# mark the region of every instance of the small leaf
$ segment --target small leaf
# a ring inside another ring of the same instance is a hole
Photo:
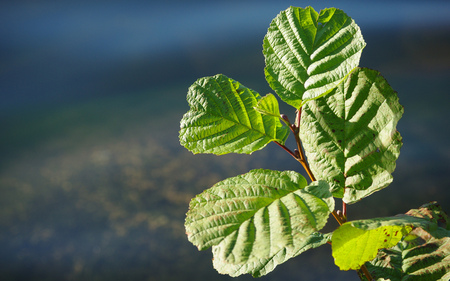
[[[187,215],[185,225],[189,241],[202,250],[213,246],[214,264],[217,270],[222,273],[233,274],[251,273],[257,275],[269,270],[301,250],[313,247],[307,243],[319,243],[323,242],[321,238],[317,239],[311,236],[324,227],[331,212],[334,208],[334,201],[328,183],[321,181],[315,182],[308,186],[305,178],[298,173],[289,171],[283,172],[259,169],[250,171],[246,174],[225,180],[218,183],[192,200]],[[243,266],[238,268],[229,265]]]
[[[355,227],[350,223],[345,223],[338,228],[333,234],[332,241],[332,252],[336,265],[342,270],[358,270],[365,263],[375,258],[379,249],[384,248],[389,248],[397,244],[402,238],[405,235],[412,230],[412,226],[406,225],[403,226],[391,225],[384,226],[370,230],[365,230]]]
[[[366,46],[360,30],[354,21],[341,10],[334,8],[324,9],[319,14],[311,7],[301,8],[291,7],[281,13],[272,21],[264,39],[263,48],[266,64],[265,73],[266,79],[271,87],[280,97],[284,101],[292,106],[299,108],[306,101],[317,98],[326,94],[339,84],[354,68],[358,66],[362,50]]]
[[[276,98],[273,94],[267,94],[267,95],[263,97],[259,100],[257,105],[255,108],[255,110],[262,114],[271,116],[279,118],[280,114],[278,102]]]
[[[392,182],[392,173],[402,145],[400,134],[396,130],[396,126],[403,113],[403,107],[399,104],[397,95],[382,76],[376,71],[363,68],[356,68],[346,80],[325,97],[316,100],[310,101],[303,106],[300,127],[300,134],[311,169],[317,179],[324,180],[334,185],[334,197],[343,197],[343,201],[348,204],[354,203],[387,186]]]
[[[180,126],[180,143],[193,153],[212,153],[218,155],[230,153],[244,153],[249,154],[266,146],[269,142],[274,141],[284,144],[289,132],[288,127],[282,125],[279,119],[273,116],[263,115],[254,109],[261,98],[258,93],[223,75],[202,78],[196,81],[189,89],[187,99],[191,109],[183,116]]]

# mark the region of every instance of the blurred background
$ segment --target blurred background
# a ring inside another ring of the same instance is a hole
[[[436,199],[449,213],[450,205],[449,89],[450,73],[450,2],[445,1],[227,1],[25,1],[2,1],[0,10],[0,280],[231,280],[229,276],[220,275],[212,268],[211,251],[198,252],[187,240],[183,226],[190,199],[218,181],[258,168],[301,170],[300,165],[274,144],[251,155],[229,155],[225,156],[193,155],[178,144],[179,120],[189,108],[185,99],[188,87],[198,78],[223,73],[264,95],[271,91],[265,80],[263,70],[262,40],[271,21],[278,13],[291,5],[303,7],[311,5],[317,10],[332,6],[342,9],[358,23],[367,42],[360,65],[378,70],[398,93],[406,112],[398,124],[404,143],[391,186],[349,207],[349,219],[396,215]],[[359,280],[355,272],[340,272],[333,262],[330,246],[326,245],[303,254],[282,265],[261,280]],[[295,112],[285,105],[281,110],[292,118]],[[232,280],[253,280],[249,275]]]

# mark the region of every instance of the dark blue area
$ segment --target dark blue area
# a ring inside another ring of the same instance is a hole
[[[2,101],[0,111],[19,109],[27,105],[51,104],[74,101],[95,96],[124,95],[185,78],[191,79],[192,65],[187,64],[186,60],[202,60],[201,52],[211,53],[216,47],[253,43],[252,48],[258,49],[270,21],[280,11],[292,4],[288,1],[277,1],[213,2],[173,1],[158,3],[148,1],[114,2],[103,1],[87,2],[14,1],[3,3],[0,12],[0,54],[1,64],[0,91]],[[440,1],[411,1],[406,4],[401,1],[361,2],[344,1],[338,6],[355,19],[364,32],[375,30],[410,29],[421,27],[434,29],[449,27],[448,16],[450,4]],[[327,6],[326,1],[315,1],[312,5],[318,10]]]

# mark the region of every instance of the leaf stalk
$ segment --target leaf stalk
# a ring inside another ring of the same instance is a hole
[[[364,274],[367,279],[367,280],[372,281],[374,280],[370,273],[365,265],[362,265],[360,269],[360,271]]]
[[[297,147],[293,152],[288,148],[284,145],[280,143],[275,141],[275,143],[281,147],[286,151],[303,166],[308,175],[313,183],[316,179],[309,166],[307,161],[299,134],[300,132],[300,127],[301,115],[302,111],[300,106],[296,113],[295,123],[293,125],[289,120],[287,116],[283,114],[281,114],[280,118],[290,129],[294,135],[296,141]],[[342,211],[333,210],[332,214],[335,219],[340,225],[344,224],[347,220],[347,204],[344,202],[342,202]],[[361,277],[363,275],[370,281],[374,280],[371,275],[366,266],[362,265],[358,271]]]

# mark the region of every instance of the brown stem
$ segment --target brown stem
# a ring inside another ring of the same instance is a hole
[[[297,145],[297,149],[294,153],[289,149],[285,146],[277,142],[275,142],[285,150],[298,161],[300,162],[303,167],[310,177],[311,181],[316,181],[316,180],[306,160],[305,154],[302,145],[299,135],[301,116],[301,108],[299,108],[297,112],[296,117],[295,124],[291,125],[287,117],[283,118],[288,123],[290,128],[294,135]],[[342,213],[333,210],[332,214],[336,220],[340,225],[344,224],[347,220],[347,204],[344,202],[342,202]],[[360,270],[365,276],[369,281],[372,281],[373,279],[370,273],[365,265],[361,266]]]
[[[276,141],[273,142],[276,143],[278,145],[290,154],[290,155],[296,159],[297,159],[297,156],[288,148],[284,145]]]
[[[345,223],[340,215],[334,210],[333,210],[332,214],[336,220],[339,224],[339,225],[343,225],[341,224]]]
[[[362,265],[360,269],[364,274],[367,279],[367,280],[372,281],[374,280],[370,273],[365,265]]]
[[[308,165],[306,161],[299,159],[298,160],[302,165],[305,170],[310,178],[312,182],[316,181],[316,179],[313,174]],[[301,156],[301,153],[300,154]]]
[[[296,118],[294,126],[295,130],[293,131],[297,146],[297,148],[300,154],[300,158],[301,160],[306,162],[306,160],[299,135],[300,127],[301,112],[301,108],[297,109]]]
[[[297,112],[293,131],[297,146],[297,149],[299,153],[299,156],[297,160],[301,163],[311,180],[312,181],[316,181],[316,179],[313,174],[309,167],[308,163],[307,163],[304,151],[301,142],[299,135],[300,126],[301,114],[301,107]]]
[[[288,148],[284,145],[276,141],[273,141],[287,152],[303,166],[311,180],[311,181],[315,181],[315,178],[306,161],[302,160],[300,154],[295,153],[293,152]]]

